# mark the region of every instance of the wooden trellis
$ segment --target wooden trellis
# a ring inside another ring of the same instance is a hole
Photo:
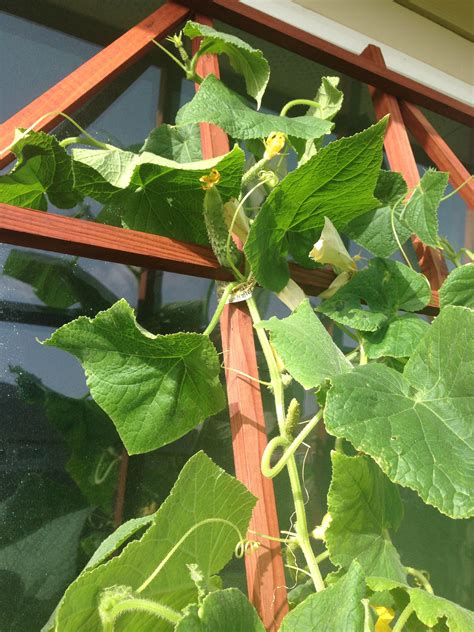
[[[418,183],[418,174],[406,130],[411,132],[438,168],[449,172],[452,186],[459,186],[469,175],[461,163],[414,104],[422,105],[460,122],[473,125],[474,115],[471,107],[387,69],[379,49],[370,45],[360,57],[234,0],[188,0],[182,4],[168,2],[0,126],[0,148],[12,143],[15,127],[28,127],[40,119],[35,129],[49,131],[62,120],[59,114],[44,115],[52,111],[73,113],[107,83],[142,56],[152,46],[151,39],[162,39],[189,18],[205,21],[215,17],[308,58],[345,73],[370,85],[377,117],[390,113],[392,118],[384,145],[391,168],[403,174],[410,188]],[[232,280],[229,272],[220,266],[210,249],[163,237],[11,206],[0,203],[0,238],[3,242],[33,248],[220,280]],[[245,307],[231,304],[220,319],[236,471],[237,476],[260,499],[252,517],[251,530],[277,537],[279,531],[272,482],[260,474],[260,458],[267,443],[259,384],[230,370],[237,369],[250,376],[259,377],[251,320]],[[264,539],[260,550],[246,560],[247,580],[250,598],[258,609],[267,630],[276,630],[287,609],[284,573],[278,543]],[[432,286],[432,301],[423,312],[434,316],[438,310],[437,290],[447,272],[440,252],[424,247],[415,237],[414,242],[421,266]],[[329,270],[310,271],[292,264],[291,277],[310,295],[317,295],[333,281],[335,275]],[[220,155],[228,151],[228,140],[220,129],[207,124],[200,126],[204,157]],[[217,60],[211,56],[203,56],[198,65],[202,76],[211,72],[218,75]],[[459,191],[469,209],[474,210],[474,182]],[[0,168],[15,159],[8,149],[0,155]],[[197,17],[191,9],[200,11]]]

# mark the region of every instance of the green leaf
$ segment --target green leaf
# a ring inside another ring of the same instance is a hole
[[[62,309],[79,304],[84,311],[96,312],[110,307],[117,298],[94,277],[83,270],[74,263],[57,256],[47,255],[40,253],[12,249],[4,265],[3,273],[9,276],[32,286],[37,297],[47,306]]]
[[[383,139],[387,122],[384,118],[379,123],[356,135],[333,142],[322,149],[305,164],[289,174],[268,196],[251,227],[245,250],[255,276],[263,286],[277,292],[282,290],[290,277],[286,257],[288,248],[287,237],[289,232],[301,234],[323,228],[325,215],[331,220],[338,230],[351,219],[372,209],[376,204],[373,194],[380,167]]]
[[[474,447],[471,430],[474,419],[474,398],[472,392],[474,376],[474,311],[463,307],[450,306],[443,309],[413,352],[402,374],[381,364],[371,364],[355,368],[351,373],[335,376],[327,398],[325,420],[328,431],[337,436],[345,437],[359,450],[370,454],[392,481],[415,490],[425,502],[454,518],[474,516],[474,500],[472,494],[474,483]]]
[[[71,158],[59,144],[55,137],[42,132],[30,131],[25,137],[21,137],[11,150],[19,159],[10,173],[0,177],[0,201],[8,204],[40,210],[47,211],[47,197],[51,203],[59,208],[72,208],[81,198],[75,188]]]
[[[319,103],[319,107],[309,107],[305,116],[315,116],[321,119],[332,121],[342,106],[344,95],[337,87],[339,84],[340,78],[336,76],[329,76],[321,78],[321,85],[316,94],[313,100]],[[317,151],[322,143],[311,140],[303,141],[292,137],[291,143],[299,157],[299,161],[298,165],[300,166],[309,160]]]
[[[199,610],[199,615],[192,612],[185,615],[176,625],[175,632],[224,632],[265,632],[265,629],[255,609],[244,594],[235,587],[223,590],[215,591],[206,596]]]
[[[307,389],[318,386],[328,378],[338,374],[348,372],[351,368],[351,364],[335,344],[331,337],[314,312],[308,300],[304,300],[289,317],[282,319],[274,317],[257,325],[271,331],[271,341],[289,373]]]
[[[455,268],[448,276],[439,290],[440,304],[442,308],[448,305],[456,305],[474,308],[474,263]]]
[[[374,359],[386,356],[398,358],[409,357],[421,338],[427,331],[429,324],[419,316],[412,314],[405,314],[391,318],[380,330],[374,332],[367,332],[364,336],[364,348],[368,358]]]
[[[299,605],[286,615],[280,628],[280,632],[314,632],[318,630],[326,632],[360,632],[364,625],[364,608],[361,602],[365,594],[365,584],[363,572],[359,564],[354,562],[346,574],[336,584],[329,586],[323,591],[309,596]]]
[[[188,572],[187,564],[197,564],[208,580],[230,560],[239,538],[238,531],[242,534],[246,532],[255,500],[243,485],[214,464],[204,453],[200,452],[193,456],[183,468],[168,498],[154,515],[152,524],[140,539],[130,542],[121,553],[108,561],[82,573],[67,591],[58,610],[57,621],[57,632],[75,632],[82,629],[91,632],[103,632],[97,609],[98,596],[105,588],[117,585],[126,585],[136,591],[155,570],[165,557],[171,555],[154,579],[140,592],[140,597],[153,599],[178,611],[197,600],[196,587]],[[139,632],[164,632],[170,629],[169,624],[141,613],[126,613],[118,619],[115,628],[117,632],[128,630]],[[172,553],[172,549],[182,538],[186,539]],[[228,522],[236,526],[236,530]]]
[[[388,259],[374,258],[369,261],[368,268],[359,272],[344,286],[318,307],[318,311],[325,314],[337,322],[364,331],[376,331],[392,316],[400,309],[407,311],[418,311],[428,304],[431,297],[431,291],[427,279],[421,274],[415,272],[401,263]],[[367,310],[362,303],[368,305]]]
[[[226,54],[233,69],[244,77],[248,94],[256,100],[258,109],[260,107],[262,98],[270,76],[270,68],[268,62],[263,55],[262,51],[253,48],[239,38],[229,34],[217,31],[209,26],[188,21],[183,30],[184,34],[190,38],[203,37],[198,54]]]
[[[284,134],[306,139],[318,138],[330,132],[332,128],[332,123],[313,117],[282,117],[275,115],[258,112],[249,107],[245,100],[210,73],[203,81],[198,92],[189,103],[182,107],[176,116],[176,123],[181,126],[186,124],[204,122],[215,124],[220,127],[233,138],[244,140],[260,138],[265,138],[271,133],[275,131],[283,132]]]
[[[393,233],[391,222],[391,214],[393,209],[395,229],[402,246],[411,234],[411,230],[399,221],[403,205],[397,202],[404,198],[407,192],[407,186],[404,179],[399,173],[381,170],[378,179],[374,194],[379,201],[377,208],[354,219],[342,230],[348,237],[373,254],[380,257],[389,257],[399,248]]]
[[[78,149],[73,152],[77,184],[81,192],[116,210],[121,215],[123,226],[136,230],[154,233],[173,238],[201,244],[209,244],[203,218],[203,206],[204,194],[200,177],[208,174],[213,167],[220,172],[219,192],[224,201],[239,195],[245,157],[241,149],[235,146],[231,152],[223,156],[203,161],[188,163],[179,163],[148,152],[137,154],[117,149],[105,150]]]
[[[383,576],[405,582],[406,575],[398,553],[391,540],[388,529],[397,530],[403,517],[403,508],[397,488],[387,478],[372,460],[364,456],[350,457],[333,451],[332,456],[332,480],[328,495],[328,510],[332,519],[325,538],[332,562],[345,568],[349,567],[354,559],[358,561],[366,574]]]
[[[426,244],[435,247],[439,246],[438,225],[438,216],[437,212],[449,179],[449,174],[429,169],[424,174],[415,190],[411,196],[401,216],[402,221]]]
[[[173,161],[180,163],[190,163],[202,160],[201,138],[199,125],[188,125],[179,127],[163,124],[153,130],[148,136],[140,150],[140,153],[146,152],[158,155]]]
[[[207,336],[191,333],[182,333],[154,336],[138,325],[132,309],[125,300],[120,300],[108,310],[100,313],[93,319],[81,317],[57,330],[44,344],[57,347],[75,355],[83,364],[92,396],[113,421],[129,454],[148,452],[175,440],[224,407],[225,399],[219,379],[220,362],[216,350]]]

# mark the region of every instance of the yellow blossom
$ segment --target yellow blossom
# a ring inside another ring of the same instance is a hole
[[[391,621],[395,618],[395,613],[391,608],[387,608],[383,606],[375,606],[374,609],[378,617],[377,621],[374,628],[375,632],[392,632],[392,628],[390,626]]]
[[[319,240],[315,243],[313,248],[308,256],[318,263],[333,265],[337,272],[349,271],[347,272],[355,272],[357,268],[355,263],[345,247],[343,242],[338,232],[332,223],[329,218],[325,217],[325,224]]]
[[[327,299],[331,297],[342,287],[348,283],[352,276],[351,272],[343,272],[337,276],[327,289],[318,295],[321,298]]]
[[[286,142],[286,138],[284,134],[280,132],[272,132],[267,138],[264,142],[265,148],[264,159],[269,160],[278,155],[283,148]]]
[[[213,168],[208,174],[203,176],[199,179],[202,184],[202,189],[205,190],[211,189],[214,186],[219,183],[221,176],[217,169]]]

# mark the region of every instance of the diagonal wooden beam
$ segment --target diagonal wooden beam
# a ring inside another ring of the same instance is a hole
[[[273,482],[262,475],[260,466],[263,452],[267,444],[267,438],[262,400],[258,380],[258,371],[252,321],[245,302],[227,305],[221,318],[220,324],[236,475],[258,499],[250,523],[250,530],[276,538],[280,536]],[[280,545],[278,541],[270,540],[260,536],[261,547],[245,558],[248,596],[257,609],[267,631],[276,632],[288,608],[285,577]],[[226,135],[219,127],[201,123],[201,140],[204,159],[228,153],[229,143]],[[219,77],[219,67],[216,55],[205,55],[200,58],[197,69],[199,75],[203,77],[211,73]],[[197,15],[196,20],[212,26],[212,22]],[[249,539],[256,539],[250,532]],[[193,42],[195,49],[199,43]]]
[[[409,190],[414,188],[420,180],[417,165],[411,147],[397,98],[369,85],[369,89],[378,120],[389,113],[390,119],[384,142],[385,149],[390,167],[393,171],[400,172],[406,180]],[[438,290],[448,274],[447,266],[441,251],[424,245],[418,237],[414,235],[412,240],[421,270],[429,280],[432,289]],[[370,59],[381,67],[385,67],[383,56],[379,47],[369,44],[360,56]]]
[[[51,112],[74,112],[103,87],[141,57],[151,45],[151,40],[163,38],[185,20],[190,13],[188,9],[173,2],[168,2],[101,51],[6,121],[0,127],[0,168],[5,166],[15,158],[10,151],[2,151],[12,142],[16,128],[27,128],[34,124],[41,117]],[[34,129],[49,131],[64,119],[56,113],[45,117]]]

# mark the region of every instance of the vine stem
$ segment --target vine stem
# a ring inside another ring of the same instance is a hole
[[[287,467],[296,515],[295,529],[296,533],[296,540],[304,556],[314,585],[317,592],[324,590],[325,586],[320,570],[310,543],[303,496],[299,474],[294,455],[291,455],[288,459],[286,466]],[[284,390],[283,385],[273,349],[263,328],[256,327],[257,335],[268,366],[273,390],[278,423],[280,433],[283,437],[285,433],[285,421]],[[246,300],[254,325],[258,325],[262,321],[255,301],[253,297]]]
[[[414,612],[414,607],[410,602],[401,613],[393,629],[393,632],[402,632],[404,626],[413,612]]]
[[[414,568],[410,567],[406,567],[406,571],[415,578],[424,589],[429,593],[434,595],[433,588],[428,580],[422,572]]]
[[[183,615],[162,604],[146,599],[132,598],[128,598],[116,604],[108,614],[109,620],[103,622],[103,632],[113,632],[116,619],[122,614],[132,611],[139,611],[148,613],[154,615],[171,623],[176,625]]]
[[[232,282],[227,284],[214,313],[211,320],[205,330],[204,329],[203,335],[209,336],[218,324],[220,317],[229,297],[234,289],[238,283]]]
[[[409,259],[404,250],[399,238],[395,225],[395,211],[398,206],[403,198],[401,198],[391,207],[390,216],[392,232],[396,241],[400,251],[408,266],[413,270],[413,267]]]
[[[441,198],[441,202],[445,201],[456,194],[457,193],[466,185],[470,182],[470,180],[474,178],[474,175],[470,175],[469,178],[468,178],[455,189],[451,192],[445,196]]]
[[[285,104],[280,112],[280,116],[285,116],[290,109],[295,106],[300,105],[307,105],[311,107],[320,108],[321,104],[313,100],[305,99],[294,99]]]

